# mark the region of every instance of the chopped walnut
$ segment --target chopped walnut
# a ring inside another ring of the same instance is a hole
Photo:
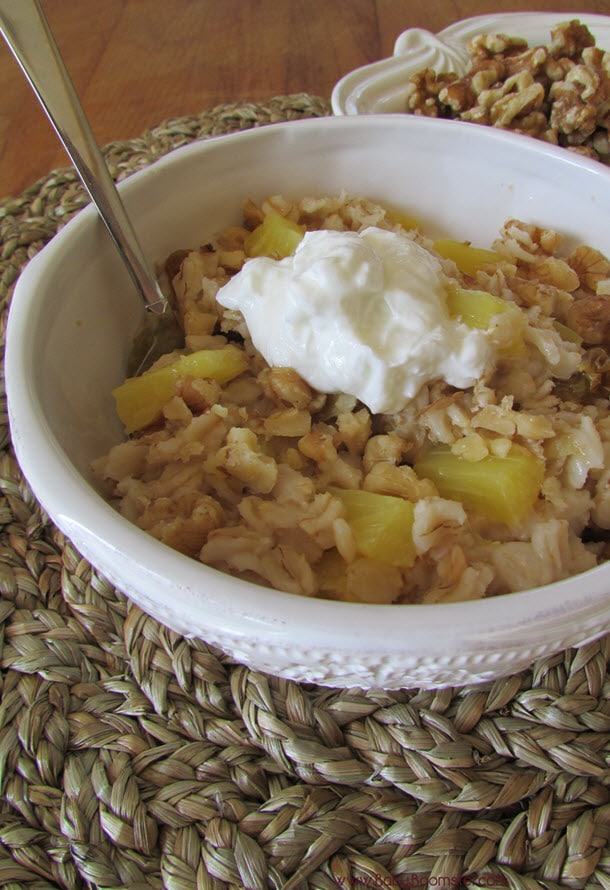
[[[437,493],[434,485],[430,480],[420,479],[412,468],[405,464],[397,466],[389,462],[381,461],[374,464],[363,480],[363,489],[381,494],[403,497],[415,502],[421,498],[433,496]]]
[[[465,111],[460,115],[460,119],[466,121],[486,125],[491,125],[490,113],[489,109],[482,105],[478,105],[473,108]]]
[[[571,20],[571,21],[560,23],[551,30],[551,37],[550,52],[552,56],[559,57],[566,56],[570,58],[577,56],[582,50],[595,44],[595,40],[586,26],[582,25],[578,20]]]
[[[568,72],[575,64],[572,60],[566,57],[557,59],[549,55],[543,69],[544,76],[551,82],[564,80]]]
[[[543,71],[548,59],[548,52],[546,48],[541,46],[537,46],[526,50],[505,60],[504,63],[507,77],[511,77],[519,74],[527,74],[532,77],[538,77]]]
[[[407,111],[425,116],[435,117],[451,115],[441,113],[442,105],[439,95],[444,86],[454,82],[456,78],[454,74],[436,74],[432,69],[426,68],[414,75],[407,86]]]
[[[181,392],[182,398],[190,410],[195,413],[201,413],[212,405],[216,404],[220,396],[220,387],[219,383],[210,379],[195,379],[187,377],[182,383]]]
[[[272,490],[277,479],[278,469],[275,460],[259,451],[257,436],[250,430],[246,428],[232,428],[227,435],[227,444],[218,451],[213,461],[214,467],[223,471],[229,476],[239,480],[248,486],[251,491],[258,493],[267,493]]]
[[[588,246],[578,246],[567,259],[568,263],[578,276],[581,288],[597,293],[597,286],[599,282],[610,277],[610,262],[600,251]]]
[[[368,472],[378,463],[387,463],[395,465],[399,463],[402,459],[405,451],[405,444],[403,440],[393,432],[388,434],[377,435],[369,438],[364,451],[363,462],[364,469]]]
[[[517,260],[518,264],[537,262],[545,256],[551,256],[555,254],[561,242],[561,235],[554,231],[513,219],[505,221],[500,233],[500,240],[494,243],[494,248],[501,252],[503,247]]]
[[[266,367],[258,374],[258,381],[266,398],[278,406],[290,405],[303,410],[308,407],[314,398],[314,394],[311,388],[294,369],[278,367]]]
[[[600,160],[606,163],[609,163],[610,157],[610,138],[607,130],[600,129],[593,135],[591,143],[591,149],[594,155]]]
[[[581,336],[585,345],[597,345],[610,342],[610,297],[601,295],[591,295],[575,301],[568,312],[567,319],[567,324]]]
[[[561,81],[551,85],[550,96],[552,102],[549,120],[552,128],[572,139],[574,144],[582,144],[596,130],[596,111],[594,106],[583,101],[576,84],[565,81]]]
[[[439,92],[438,97],[440,101],[444,105],[449,107],[453,113],[458,113],[471,107],[476,97],[476,93],[474,89],[470,78],[462,78],[461,80],[457,80],[443,87]]]
[[[477,70],[473,70],[471,78],[472,87],[478,96],[484,90],[488,90],[495,84],[504,80],[506,76],[506,65],[504,61],[500,59],[493,59],[483,67]]]
[[[334,441],[335,430],[329,425],[318,423],[313,426],[310,432],[299,439],[298,447],[300,453],[321,465],[331,463],[337,459],[337,453]]]
[[[577,274],[566,261],[558,257],[544,257],[533,266],[529,274],[536,278],[540,285],[549,285],[560,290],[570,293],[578,289],[579,285],[579,279]]]
[[[547,141],[552,144],[557,144],[557,138],[555,132],[548,129],[548,123],[544,111],[531,111],[521,115],[513,121],[514,125],[513,129],[517,132]]]
[[[610,164],[610,54],[596,47],[593,35],[577,19],[558,24],[552,31],[550,45],[529,47],[523,39],[502,34],[486,34],[475,36],[468,45],[469,64],[464,76],[436,72],[429,68],[413,74],[407,87],[406,112],[415,114],[456,119],[513,130]]]
[[[209,534],[222,525],[223,519],[223,509],[219,502],[207,495],[195,491],[179,498],[169,497],[155,499],[145,508],[137,524],[154,537],[171,547],[191,557],[196,557],[204,544]]]
[[[272,436],[292,438],[305,435],[310,431],[311,425],[311,416],[307,410],[292,407],[288,408],[279,408],[274,411],[264,420],[263,425],[264,430],[267,435]]]
[[[532,83],[528,86],[519,88],[514,94],[510,92],[497,100],[491,110],[491,121],[493,125],[502,128],[508,128],[517,121],[519,117],[541,107],[544,97],[544,90],[540,84]]]
[[[527,43],[523,38],[515,37],[503,34],[484,34],[473,37],[469,43],[468,50],[474,65],[483,61],[498,55],[504,57],[520,52],[527,48]]]
[[[337,418],[337,426],[339,433],[339,439],[347,448],[350,454],[362,455],[371,435],[372,425],[370,412],[365,407],[358,411],[339,414]]]

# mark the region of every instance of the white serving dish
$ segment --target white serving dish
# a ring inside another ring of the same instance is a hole
[[[94,210],[89,207],[72,220],[24,269],[14,293],[7,330],[6,371],[10,424],[17,457],[32,489],[54,522],[97,569],[144,610],[179,633],[200,637],[252,667],[292,679],[334,686],[385,687],[463,685],[520,671],[538,657],[589,641],[610,629],[610,564],[548,587],[477,602],[419,606],[378,606],[305,599],[237,580],[170,550],[119,516],[94,489],[89,463],[122,437],[110,390],[122,380],[132,337],[144,311]],[[211,232],[239,219],[242,200],[282,192],[289,197],[347,191],[406,207],[435,235],[445,234],[488,245],[505,219],[514,216],[560,229],[609,253],[610,172],[603,166],[523,136],[487,128],[405,115],[340,117],[284,123],[199,142],[176,151],[125,181],[121,189],[148,256],[158,261],[177,248],[195,246]]]
[[[503,33],[524,38],[531,45],[547,45],[550,41],[550,29],[560,22],[577,19],[589,28],[600,48],[610,50],[610,16],[581,13],[560,13],[517,12],[475,16],[458,22],[435,34],[422,28],[410,28],[401,33],[396,41],[393,56],[353,70],[338,81],[332,93],[331,100],[333,112],[337,115],[346,115],[380,113],[398,113],[406,111],[406,90],[409,77],[428,66],[438,72],[454,72],[460,76],[466,73],[468,58],[467,46],[472,37],[486,33]]]

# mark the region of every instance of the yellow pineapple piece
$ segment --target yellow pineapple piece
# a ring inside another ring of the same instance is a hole
[[[359,554],[373,560],[401,567],[411,567],[415,561],[416,555],[412,536],[414,505],[408,500],[398,497],[380,494],[363,490],[331,488],[331,493],[342,501],[346,509],[346,519],[353,533]]]
[[[487,330],[491,328],[493,319],[503,315],[508,323],[504,328],[497,346],[499,354],[515,357],[521,355],[524,351],[524,335],[526,320],[524,315],[516,304],[484,291],[467,289],[452,285],[448,291],[447,304],[450,315],[459,319],[470,328],[476,329]]]
[[[442,497],[461,502],[468,509],[490,521],[516,526],[531,512],[538,497],[544,477],[544,463],[528,450],[520,445],[513,444],[505,457],[491,454],[476,461],[470,461],[453,453],[448,446],[441,445],[435,446],[421,459],[415,463],[414,469],[419,477],[433,481]]]
[[[386,213],[386,219],[391,223],[400,225],[406,230],[414,230],[421,231],[421,226],[417,219],[416,219],[407,213],[398,209],[388,209]]]
[[[494,251],[482,248],[473,247],[469,242],[461,242],[453,239],[443,238],[434,242],[434,249],[444,258],[454,260],[459,270],[468,275],[475,276],[478,271],[491,265],[496,265],[504,259],[502,255]]]
[[[180,381],[186,378],[201,379],[208,378],[224,383],[236,377],[244,371],[248,365],[248,358],[243,350],[232,344],[221,348],[212,350],[201,350],[188,355],[184,355],[166,366],[149,371],[138,377],[129,378],[122,384],[113,390],[118,415],[123,423],[128,434],[144,428],[160,419],[165,405],[175,395],[179,392]]]
[[[553,325],[561,337],[564,341],[574,343],[580,346],[582,343],[582,337],[576,331],[555,319]]]
[[[306,230],[305,226],[299,225],[276,212],[271,212],[265,216],[262,223],[251,232],[246,239],[244,245],[247,256],[251,258],[265,256],[277,259],[288,257],[293,254],[303,237]]]
[[[467,289],[456,286],[449,289],[447,302],[449,313],[454,317],[459,317],[468,327],[485,330],[489,328],[493,317],[508,311],[520,312],[517,306],[499,297],[484,291]]]
[[[347,564],[335,548],[325,552],[316,566],[320,595],[328,599],[343,601],[385,605],[395,602],[400,595],[403,585],[402,568],[361,556]]]

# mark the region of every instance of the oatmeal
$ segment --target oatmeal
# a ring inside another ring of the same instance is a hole
[[[610,522],[610,355],[610,261],[591,246],[565,251],[561,234],[508,219],[489,250],[449,240],[430,241],[416,226],[372,201],[342,195],[289,202],[280,197],[245,205],[243,224],[227,229],[196,250],[179,251],[167,260],[165,271],[186,336],[186,350],[165,357],[143,375],[116,388],[117,408],[130,436],[94,464],[112,505],[131,521],[167,545],[226,573],[294,594],[375,603],[438,603],[493,596],[547,584],[582,572],[605,560]],[[452,385],[440,375],[429,377],[392,412],[374,413],[356,393],[320,391],[293,368],[269,365],[255,346],[241,311],[221,305],[219,293],[254,256],[291,257],[306,232],[324,231],[361,233],[371,228],[392,233],[425,251],[440,271],[447,314],[486,339],[491,353],[479,377],[467,386]]]

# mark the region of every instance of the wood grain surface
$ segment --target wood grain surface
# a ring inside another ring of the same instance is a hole
[[[532,0],[528,2],[493,0],[42,0],[44,8],[99,143],[134,137],[168,118],[194,114],[217,105],[239,101],[263,101],[274,96],[302,92],[329,98],[334,84],[352,69],[391,55],[396,37],[407,27],[423,27],[435,32],[455,21],[481,13],[529,10],[610,14],[610,0]],[[51,170],[69,163],[52,129],[4,42],[0,40],[0,196],[16,195]]]

